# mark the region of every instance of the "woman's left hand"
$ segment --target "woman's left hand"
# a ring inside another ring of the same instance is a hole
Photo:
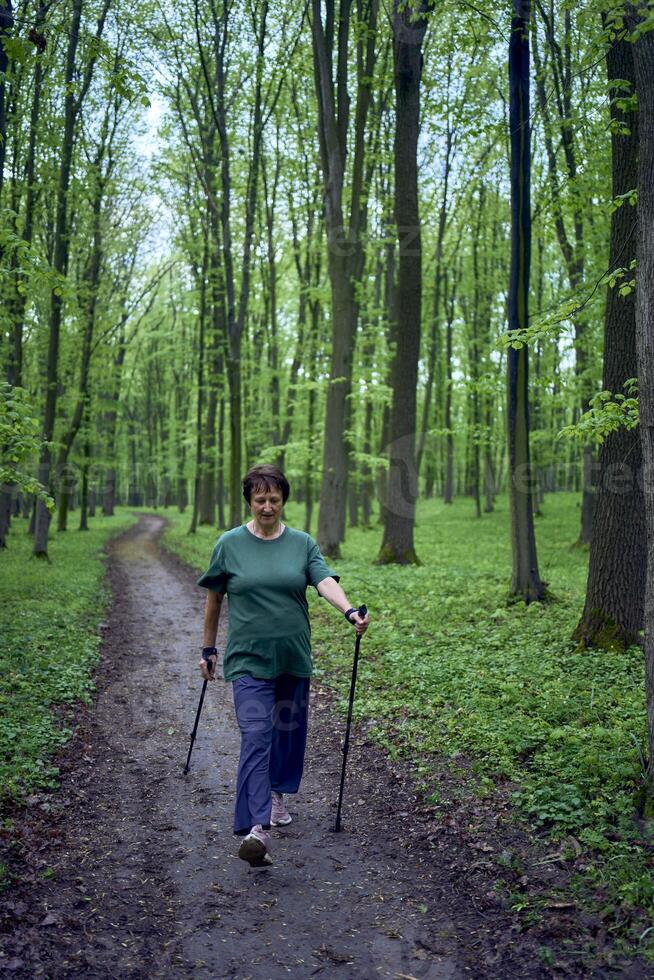
[[[358,635],[362,635],[367,630],[370,620],[370,616],[367,612],[365,617],[361,617],[357,611],[355,611],[350,615],[349,620],[355,628]]]

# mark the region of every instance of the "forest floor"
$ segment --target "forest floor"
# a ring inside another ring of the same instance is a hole
[[[557,901],[532,921],[502,897],[497,878],[514,876],[523,896],[566,883],[553,851],[509,819],[509,789],[481,799],[445,765],[431,776],[439,780],[450,810],[438,822],[416,787],[416,773],[408,762],[394,760],[356,724],[350,750],[342,833],[332,832],[341,760],[342,716],[334,710],[334,695],[318,680],[312,687],[310,737],[303,788],[290,802],[293,824],[274,831],[274,867],[253,871],[238,859],[231,824],[239,739],[228,686],[219,681],[209,687],[189,776],[181,773],[201,683],[196,665],[204,596],[194,585],[194,571],[159,546],[164,519],[144,514],[137,524],[110,544],[109,578],[114,600],[106,620],[95,702],[76,716],[76,734],[59,756],[61,792],[35,793],[13,817],[12,886],[0,896],[1,977],[227,977],[258,980],[289,976],[422,978],[654,977],[651,965],[614,956],[601,919],[578,912],[573,902]]]

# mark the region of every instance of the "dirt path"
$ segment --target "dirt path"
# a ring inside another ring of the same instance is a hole
[[[345,832],[331,833],[340,767],[341,718],[330,711],[328,696],[313,685],[307,769],[300,793],[289,802],[294,824],[274,832],[274,868],[251,871],[236,855],[238,843],[230,831],[239,741],[229,685],[217,681],[209,689],[189,777],[181,773],[201,684],[196,666],[204,597],[189,571],[157,547],[163,520],[145,515],[136,527],[112,543],[110,574],[115,601],[107,624],[96,708],[85,716],[65,757],[60,798],[32,801],[38,813],[24,839],[26,883],[14,895],[14,930],[4,938],[0,974],[24,977],[224,977],[259,980],[282,977],[366,978],[549,977],[532,943],[516,941],[515,920],[498,908],[484,910],[466,884],[467,871],[453,854],[430,847],[408,790],[379,751],[359,733],[351,751],[344,816]]]

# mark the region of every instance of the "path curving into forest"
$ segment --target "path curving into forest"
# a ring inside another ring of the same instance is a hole
[[[236,856],[238,841],[230,832],[239,740],[228,684],[218,681],[209,687],[189,777],[181,773],[201,683],[196,667],[205,593],[194,586],[194,573],[158,546],[164,519],[148,514],[110,545],[110,578],[114,599],[107,623],[95,708],[86,714],[62,761],[62,790],[54,809],[49,802],[22,842],[31,855],[24,886],[14,892],[15,929],[4,940],[3,974],[21,977],[223,977],[258,980],[282,977],[366,978],[549,977],[532,944],[518,942],[509,917],[500,910],[483,912],[451,855],[431,848],[411,807],[411,794],[380,751],[356,731],[351,751],[342,834],[332,833],[341,757],[342,717],[332,713],[328,694],[313,684],[307,764],[301,792],[290,803],[294,824],[274,831],[274,867],[252,870]],[[218,642],[224,640],[224,616]]]

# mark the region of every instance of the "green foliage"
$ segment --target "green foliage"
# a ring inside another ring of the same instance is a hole
[[[625,39],[634,43],[644,34],[654,29],[654,12],[651,8],[651,4],[642,4],[636,8],[626,3],[610,3],[606,12],[604,33],[607,40]],[[638,9],[639,21],[631,32],[628,28],[627,23],[628,9],[633,14]]]
[[[3,557],[3,574],[0,584],[0,802],[21,799],[34,790],[55,788],[58,772],[51,756],[70,738],[71,730],[59,722],[52,709],[58,705],[71,705],[78,701],[89,703],[93,689],[91,672],[98,662],[99,640],[97,628],[109,597],[102,584],[104,569],[102,548],[108,537],[133,523],[132,515],[124,512],[116,519],[94,518],[90,532],[83,534],[73,532],[55,537],[50,543],[51,563],[30,559],[31,539],[25,532],[25,520],[15,520],[12,524],[12,546]]]
[[[580,292],[557,300],[551,307],[530,318],[529,325],[500,334],[497,345],[499,350],[518,349],[524,346],[535,346],[536,344],[558,339],[576,318],[581,316],[597,291],[604,286],[614,288],[617,284],[620,296],[626,296],[635,289],[635,279],[633,273],[636,264],[634,259],[626,268],[615,268],[603,274],[593,286],[591,291]],[[612,200],[610,206],[613,211],[623,205],[626,199],[630,204],[635,204],[635,192],[631,191]],[[631,273],[630,279],[625,278]]]
[[[633,429],[639,425],[639,406],[637,396],[637,379],[630,379],[624,383],[625,394],[601,391],[590,400],[590,409],[582,414],[578,422],[564,427],[559,434],[561,437],[572,438],[586,444],[590,443],[600,445],[609,434],[622,428]]]
[[[563,299],[557,300],[551,308],[532,318],[529,325],[503,333],[499,336],[498,349],[502,350],[515,349],[558,338],[571,320],[583,308],[583,300],[575,296],[567,296]]]
[[[609,211],[612,213],[627,203],[631,206],[635,206],[637,203],[637,191],[635,188],[625,193],[614,197],[609,203]],[[614,285],[611,281],[609,285]]]
[[[39,436],[40,427],[37,419],[32,416],[33,409],[24,390],[2,382],[0,386],[0,487],[4,484],[12,484],[22,492],[35,495],[46,503],[51,511],[54,507],[54,502],[42,486],[24,467],[41,450],[42,442]]]
[[[35,52],[35,48],[33,43],[27,39],[19,36],[11,37],[7,36],[2,38],[2,45],[9,59],[14,62],[22,65],[27,64],[34,58]]]
[[[141,73],[137,71],[135,67],[122,60],[114,67],[109,77],[109,84],[122,98],[129,102],[137,101],[140,106],[147,109],[151,104],[147,91],[147,82]]]
[[[5,262],[13,261],[14,267],[10,269],[0,266],[0,272],[14,276],[17,271],[29,277],[29,285],[22,279],[16,280],[15,287],[19,294],[26,295],[29,290],[42,289],[53,290],[58,296],[72,297],[71,287],[64,276],[58,274],[16,230],[19,216],[9,208],[0,209],[0,254]]]
[[[621,296],[629,295],[635,288],[635,280],[633,273],[636,267],[636,262],[634,259],[627,267],[621,267],[611,270],[603,279],[610,288],[615,288],[618,284],[618,291]],[[627,275],[631,278],[626,279]]]

